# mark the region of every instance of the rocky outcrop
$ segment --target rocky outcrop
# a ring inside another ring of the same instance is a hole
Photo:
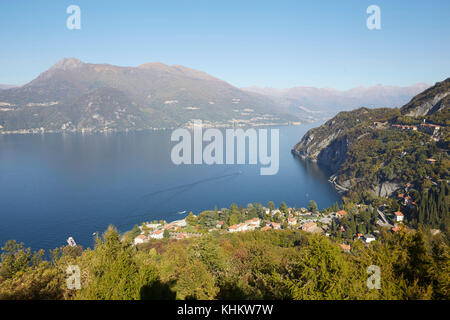
[[[413,109],[407,113],[405,114],[408,116],[416,117],[421,116],[423,116],[434,113],[438,111],[442,108],[444,98],[450,95],[450,91],[437,95],[431,99],[422,103],[418,105]]]
[[[401,185],[395,182],[394,182],[384,181],[386,182],[382,182],[377,186],[372,189],[372,191],[373,193],[378,196],[385,197],[390,196],[390,195],[401,187]]]
[[[403,115],[414,117],[422,116],[431,115],[449,106],[450,90],[450,78],[449,78],[441,82],[436,83],[434,86],[426,90],[420,94],[416,96],[407,104],[400,109]]]

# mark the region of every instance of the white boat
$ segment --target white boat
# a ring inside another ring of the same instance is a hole
[[[188,211],[185,210],[183,211],[181,211],[176,214],[184,214]]]
[[[76,243],[74,239],[72,238],[74,237],[70,237],[67,239],[67,243],[72,247],[75,247],[76,245]]]

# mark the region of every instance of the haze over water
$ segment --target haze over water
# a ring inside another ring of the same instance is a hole
[[[233,203],[244,206],[250,203],[259,202],[266,206],[268,201],[274,201],[277,207],[284,200],[288,206],[306,207],[311,199],[315,200],[322,209],[341,199],[327,180],[330,173],[314,164],[302,161],[293,157],[290,151],[306,132],[315,125],[280,127],[280,165],[278,174],[271,176],[260,176],[260,165],[174,165],[170,158],[171,148],[175,145],[170,140],[171,131],[95,134],[0,135],[0,244],[10,239],[15,239],[34,249],[50,249],[65,245],[68,237],[73,236],[78,244],[85,246],[93,246],[93,232],[103,232],[111,223],[121,231],[125,231],[144,221],[164,219],[168,221],[184,218],[182,211],[198,213],[208,209],[228,207]]]

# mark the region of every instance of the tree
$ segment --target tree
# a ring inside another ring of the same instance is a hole
[[[163,237],[166,239],[170,238],[170,231],[169,233],[168,229],[165,229],[163,233]]]
[[[284,201],[282,202],[281,203],[279,210],[284,213],[287,213],[288,209],[286,204]]]
[[[268,205],[268,207],[271,213],[275,208],[275,205],[273,201],[269,201],[267,207]]]
[[[187,217],[186,216],[186,220],[185,218],[187,224],[193,226],[197,224],[197,217],[194,215],[192,211],[191,211]]]
[[[318,207],[316,202],[314,200],[310,200],[308,207],[309,211],[313,212],[317,212],[318,211]]]
[[[229,224],[230,226],[239,223],[239,218],[237,214],[235,213],[233,213],[230,217]]]

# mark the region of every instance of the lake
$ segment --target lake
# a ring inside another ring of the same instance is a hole
[[[91,134],[0,135],[0,244],[10,239],[15,239],[34,249],[42,248],[47,250],[66,245],[66,239],[71,236],[84,247],[93,246],[93,232],[103,232],[109,224],[113,224],[121,231],[125,231],[144,221],[164,219],[168,221],[183,218],[182,211],[193,211],[196,215],[203,210],[228,207],[233,203],[244,206],[258,201],[264,205],[273,200],[278,207],[283,200],[289,206],[306,207],[311,199],[315,200],[322,209],[341,199],[327,180],[330,174],[327,170],[311,163],[294,158],[290,151],[306,132],[315,125],[277,127],[280,131],[280,161],[278,174],[270,176],[261,176],[259,165],[173,165],[170,156],[171,150],[175,143],[170,141],[171,131]]]

